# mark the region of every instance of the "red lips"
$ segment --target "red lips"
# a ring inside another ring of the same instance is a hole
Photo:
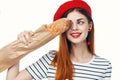
[[[80,37],[81,33],[79,32],[71,32],[70,34],[73,38],[77,38]]]

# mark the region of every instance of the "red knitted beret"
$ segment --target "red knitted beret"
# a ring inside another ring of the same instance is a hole
[[[85,1],[81,0],[70,0],[72,1],[68,1],[64,3],[59,7],[54,16],[54,20],[53,18],[54,21],[62,17],[63,14],[68,10],[72,8],[80,8],[86,10],[91,17],[92,15],[91,8],[90,7]]]

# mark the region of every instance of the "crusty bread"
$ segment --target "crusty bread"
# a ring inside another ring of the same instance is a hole
[[[17,62],[26,55],[36,49],[39,48],[54,38],[58,35],[64,32],[69,28],[70,24],[70,20],[69,20],[65,18],[60,18],[62,19],[57,20],[52,23],[48,25],[44,25],[37,29],[33,34],[32,38],[32,42],[28,45],[26,47],[26,45],[22,43],[17,40],[13,42],[12,42],[4,47],[0,49],[0,72],[1,72],[8,68]]]

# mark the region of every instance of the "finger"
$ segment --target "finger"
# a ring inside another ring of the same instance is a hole
[[[29,43],[32,41],[33,32],[32,31],[28,31],[27,35],[28,34],[27,36],[26,34],[26,37]]]
[[[34,33],[33,32],[33,31],[29,31],[29,33],[32,37]]]
[[[33,36],[33,32],[31,31],[23,31],[25,32],[21,32],[18,36],[18,40],[26,45],[28,45],[31,41],[31,37]]]
[[[26,31],[22,32],[18,35],[18,40],[21,42],[25,44],[27,44],[27,40],[25,38],[25,32]]]

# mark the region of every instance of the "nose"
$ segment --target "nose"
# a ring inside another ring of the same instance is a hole
[[[78,30],[78,28],[77,24],[72,24],[71,29],[74,30]]]

